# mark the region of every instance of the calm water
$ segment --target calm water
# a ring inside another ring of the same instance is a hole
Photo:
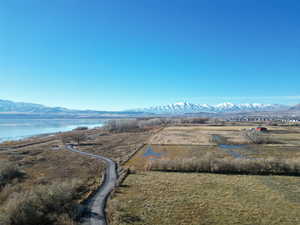
[[[42,134],[54,133],[58,132],[69,131],[80,126],[85,126],[91,128],[102,126],[104,120],[80,119],[48,119],[0,119],[0,142],[11,140],[18,140],[23,138],[27,138],[31,136]]]

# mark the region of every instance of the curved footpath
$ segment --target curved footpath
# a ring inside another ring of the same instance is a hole
[[[83,225],[107,225],[107,222],[105,212],[106,201],[110,193],[112,192],[116,185],[118,177],[117,174],[117,167],[115,162],[108,158],[102,156],[80,151],[76,149],[75,149],[73,145],[67,145],[66,148],[70,151],[78,153],[82,155],[90,156],[90,157],[99,159],[104,161],[107,165],[104,181],[101,186],[90,200],[88,203],[89,212],[88,214],[84,219]]]

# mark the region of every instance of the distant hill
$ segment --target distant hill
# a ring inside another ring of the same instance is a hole
[[[127,117],[142,116],[145,114],[142,112],[129,112],[125,111],[123,112],[107,111],[85,110],[74,110],[61,107],[50,107],[39,104],[19,102],[15,102],[7,100],[0,100],[0,118],[99,118],[122,117]]]
[[[14,113],[12,112],[27,113],[68,113],[73,111],[71,110],[60,107],[47,107],[43,105],[37,104],[20,102],[16,102],[5,100],[0,100],[0,112],[7,112]]]
[[[292,111],[296,110],[300,110],[300,104],[298,104],[294,106],[289,109],[290,110],[294,110]]]

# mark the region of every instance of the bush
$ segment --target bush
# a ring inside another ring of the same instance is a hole
[[[75,224],[70,222],[77,218],[82,212],[82,207],[74,200],[78,198],[78,189],[80,189],[80,185],[75,181],[70,182],[58,183],[50,185],[39,185],[33,190],[26,193],[16,193],[13,195],[5,208],[5,211],[0,218],[0,224],[3,225],[51,225],[55,224],[58,225]]]
[[[254,144],[269,144],[276,143],[270,136],[269,134],[261,132],[262,131],[250,130],[246,130],[242,132],[242,135],[249,143]]]
[[[200,159],[193,158],[191,159],[184,159],[170,160],[166,159],[156,160],[151,161],[149,166],[150,170],[159,171],[187,172],[207,172],[214,173],[237,174],[242,174],[265,175],[300,175],[300,159],[277,159],[273,158],[259,159],[230,159],[220,158],[216,159],[209,154],[204,157]]]
[[[1,162],[0,167],[0,188],[4,186],[12,180],[16,178],[19,178],[23,176],[23,174],[20,170],[19,167],[12,163],[6,162]]]
[[[211,136],[210,134],[209,142],[210,142],[217,145],[226,144],[228,144],[228,141],[226,137],[220,135],[216,135],[212,134]]]

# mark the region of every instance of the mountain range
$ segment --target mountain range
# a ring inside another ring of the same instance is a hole
[[[0,112],[7,112],[14,113],[12,112],[21,113],[55,113],[70,112],[71,110],[65,108],[59,107],[48,107],[40,104],[28,103],[20,102],[16,102],[5,100],[0,100]]]
[[[156,106],[151,107],[147,108],[141,108],[130,110],[116,112],[106,111],[84,110],[75,110],[59,107],[49,107],[39,104],[16,102],[5,100],[0,100],[0,113],[6,113],[10,114],[15,113],[40,114],[45,114],[82,115],[134,115],[157,114],[178,114],[201,113],[233,113],[256,112],[270,112],[291,111],[300,110],[300,104],[292,107],[286,105],[274,104],[242,104],[224,103],[216,105],[202,104],[197,104],[186,102],[182,102],[173,104]]]
[[[132,110],[138,112],[142,112],[158,114],[178,114],[195,113],[199,113],[203,112],[208,113],[228,113],[253,112],[274,111],[278,111],[289,110],[289,106],[277,104],[242,104],[224,103],[216,105],[202,104],[196,104],[185,102],[179,102],[179,103],[157,106],[147,108],[143,108]]]
[[[37,118],[41,119],[60,118],[101,118],[122,117],[126,117],[137,116],[144,113],[136,112],[121,112],[107,111],[85,110],[76,110],[60,107],[50,107],[39,104],[19,102],[17,102],[6,100],[0,100],[0,118],[11,118],[15,119],[20,118],[36,119]]]

